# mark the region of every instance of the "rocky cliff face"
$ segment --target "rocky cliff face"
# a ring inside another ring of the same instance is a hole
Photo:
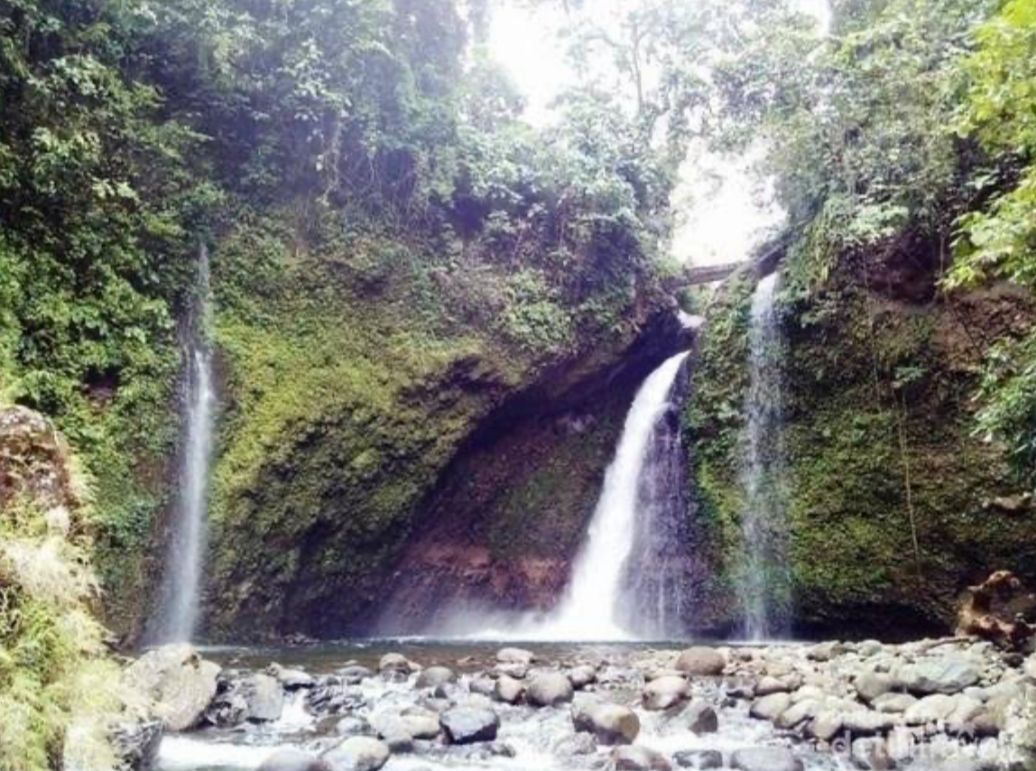
[[[845,255],[825,282],[806,292],[789,280],[780,308],[788,354],[785,369],[785,434],[788,500],[787,521],[796,626],[800,633],[872,634],[894,637],[951,627],[957,595],[996,568],[1011,569],[1031,579],[1036,561],[1036,514],[1012,477],[1001,448],[974,433],[973,409],[980,365],[990,344],[1003,336],[1025,334],[1035,319],[1030,300],[1006,286],[947,298],[936,293],[937,265],[926,252]],[[711,534],[718,568],[712,579],[714,611],[704,624],[722,632],[735,622],[730,575],[741,549],[739,524],[745,502],[738,481],[747,316],[750,281],[732,285],[712,312],[695,378],[697,391],[685,410],[686,432],[697,448],[694,463],[695,491]]]
[[[474,592],[506,606],[542,604],[564,578],[566,559],[582,528],[633,388],[650,367],[679,344],[680,329],[667,300],[646,274],[619,293],[610,285],[577,299],[551,301],[522,293],[492,295],[511,280],[508,267],[479,267],[479,280],[408,243],[363,242],[350,251],[338,243],[300,246],[279,233],[241,227],[220,244],[213,259],[217,338],[223,361],[224,403],[210,514],[212,533],[206,616],[210,636],[237,639],[299,633],[329,637],[376,627],[389,597],[414,596],[397,608],[406,625],[424,623],[414,603]],[[433,598],[416,590],[428,581],[438,586]]]

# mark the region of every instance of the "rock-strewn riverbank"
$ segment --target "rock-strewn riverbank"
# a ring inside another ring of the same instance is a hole
[[[685,650],[575,649],[547,658],[519,648],[477,652],[458,649],[456,657],[391,653],[305,671],[272,664],[263,671],[225,668],[211,681],[211,665],[185,658],[186,675],[169,672],[167,677],[189,679],[193,715],[185,716],[182,702],[161,714],[175,714],[183,733],[168,735],[157,762],[160,769],[218,768],[275,771],[436,768],[539,769],[612,768],[616,769],[733,768],[748,771],[837,767],[943,769],[1024,768],[1036,746],[1036,726],[1029,722],[1036,699],[1036,659],[1001,653],[989,644],[966,639],[942,639],[894,646],[873,642],[761,647],[696,647]],[[184,748],[215,747],[223,760],[192,766]],[[184,693],[170,684],[150,683],[150,694]],[[207,703],[193,686],[213,682]],[[154,672],[139,662],[134,669]]]

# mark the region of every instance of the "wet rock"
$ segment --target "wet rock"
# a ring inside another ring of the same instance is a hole
[[[513,662],[515,663],[499,663],[494,666],[493,673],[499,676],[505,675],[517,679],[523,679],[527,676],[529,669],[528,664]]]
[[[854,766],[865,771],[888,771],[894,768],[895,764],[888,751],[885,740],[879,737],[868,737],[853,740],[850,750],[850,758]]]
[[[792,702],[790,694],[785,693],[774,693],[755,700],[750,707],[749,714],[753,717],[773,721],[782,713],[790,707]]]
[[[684,678],[679,676],[670,675],[657,678],[651,681],[645,686],[642,697],[643,709],[654,711],[669,709],[686,701],[690,695],[690,688],[688,683]]]
[[[944,721],[955,709],[957,702],[955,698],[944,694],[932,694],[921,699],[904,711],[904,719],[907,724],[916,725],[932,722]]]
[[[440,723],[450,743],[455,744],[467,744],[475,742],[491,741],[495,740],[500,724],[499,718],[493,710],[476,707],[455,707],[444,712],[440,717]]]
[[[893,690],[896,681],[890,675],[873,670],[865,670],[856,679],[854,683],[857,693],[861,699],[867,702],[872,702],[878,697]]]
[[[124,768],[142,771],[152,768],[156,761],[164,730],[162,721],[156,720],[142,720],[132,721],[128,720],[116,723],[109,731],[109,738],[113,752]]]
[[[680,653],[675,664],[675,670],[694,676],[718,676],[722,674],[726,663],[725,657],[713,648],[697,646],[685,650]]]
[[[504,664],[520,664],[529,667],[535,659],[534,653],[524,649],[510,647],[499,650],[496,655],[497,662]]]
[[[358,665],[353,665],[342,668],[337,674],[346,685],[359,685],[363,680],[374,676],[374,672],[366,667]]]
[[[271,755],[259,766],[258,771],[332,771],[331,767],[324,761],[306,752],[295,749],[283,749],[275,752]]]
[[[472,693],[487,696],[494,696],[496,681],[486,676],[478,676],[469,681],[469,691]]]
[[[385,678],[394,681],[401,681],[406,680],[411,673],[416,671],[420,668],[401,654],[397,653],[386,653],[381,658],[379,662],[379,673]]]
[[[334,729],[336,734],[343,737],[369,735],[373,735],[373,727],[363,718],[355,716],[346,716],[337,721]]]
[[[846,713],[843,717],[843,728],[854,735],[865,736],[886,732],[902,721],[898,715],[865,710]]]
[[[239,691],[247,705],[246,719],[253,722],[268,722],[277,720],[282,714],[284,703],[284,692],[280,682],[272,676],[260,673],[256,673],[244,679],[239,686]]]
[[[733,753],[730,760],[731,767],[743,771],[803,771],[803,763],[789,749],[781,747],[759,747],[738,750]]]
[[[395,730],[387,733],[380,737],[388,748],[391,754],[405,754],[413,752],[415,748],[415,737],[404,730]]]
[[[591,755],[595,753],[597,749],[597,745],[592,735],[588,733],[579,732],[571,736],[567,736],[558,741],[554,746],[554,753],[561,756],[580,756]]]
[[[613,750],[610,757],[616,771],[670,771],[672,767],[666,757],[657,752],[642,746],[622,746]]]
[[[815,645],[807,651],[807,658],[814,661],[823,662],[828,662],[846,652],[846,648],[843,643],[836,641],[829,641]]]
[[[632,744],[640,732],[640,720],[634,711],[622,705],[591,700],[585,700],[573,705],[572,712],[573,725],[576,731],[592,733],[601,744],[608,745]]]
[[[575,667],[568,671],[567,675],[574,688],[579,690],[596,681],[597,675],[595,667],[587,665],[583,665]]]
[[[541,672],[532,677],[526,689],[526,699],[529,704],[540,707],[554,706],[572,701],[574,689],[570,681],[565,675],[555,672]]]
[[[956,704],[953,710],[946,718],[946,722],[953,733],[968,733],[972,732],[971,722],[981,713],[985,711],[985,707],[980,701],[965,695],[958,695],[956,699]]]
[[[525,690],[525,685],[521,682],[506,675],[501,675],[496,681],[492,694],[494,698],[499,701],[511,704],[517,703],[521,698]]]
[[[954,654],[948,654],[943,656],[920,661],[900,667],[896,674],[899,683],[908,691],[918,694],[952,694],[957,693],[979,681],[980,674],[976,666],[970,659]]]
[[[437,738],[441,732],[441,726],[439,722],[439,713],[416,706],[405,709],[401,715],[400,720],[405,730],[416,739],[423,740],[429,740]]]
[[[700,702],[690,703],[681,715],[681,722],[684,722],[689,730],[697,735],[712,733],[718,731],[718,717],[716,712],[710,705]]]
[[[221,682],[219,686],[219,692],[204,713],[204,722],[217,727],[233,727],[241,724],[246,720],[248,713],[248,703],[240,691],[238,683]]]
[[[131,691],[142,694],[153,701],[153,712],[156,718],[160,719],[167,730],[175,732],[187,730],[198,724],[217,691],[217,678],[220,672],[219,666],[200,657],[191,645],[174,643],[148,652],[131,664],[123,673],[124,684]]]
[[[723,756],[719,751],[711,750],[685,750],[674,754],[673,759],[676,765],[682,768],[703,769],[715,769],[723,767]]]
[[[320,758],[330,767],[331,771],[376,771],[386,764],[390,756],[389,747],[382,741],[370,737],[354,736],[343,741],[323,754]]]
[[[900,713],[904,712],[911,706],[917,702],[917,698],[909,694],[901,693],[886,693],[874,699],[871,705],[876,711],[887,713]]]
[[[826,710],[818,712],[806,729],[807,736],[822,741],[829,742],[843,731],[843,714],[834,710]]]
[[[457,679],[455,674],[450,668],[439,666],[433,666],[422,670],[417,679],[415,685],[418,688],[436,688],[453,682]]]
[[[267,673],[278,681],[284,689],[291,691],[306,688],[312,688],[315,683],[315,679],[307,673],[299,669],[285,668],[276,663],[272,663],[267,669]]]
[[[817,699],[806,699],[793,703],[789,708],[778,715],[774,722],[776,727],[784,729],[791,729],[806,721],[814,718],[824,707],[824,701]]]
[[[760,679],[754,688],[754,695],[760,697],[767,696],[775,693],[788,692],[792,690],[788,682],[782,679],[767,675]]]

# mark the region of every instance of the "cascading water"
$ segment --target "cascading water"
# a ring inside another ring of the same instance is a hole
[[[775,303],[778,275],[774,273],[763,278],[758,284],[752,298],[748,364],[750,383],[745,402],[746,425],[744,430],[741,481],[745,494],[745,508],[742,518],[742,530],[745,552],[737,587],[744,615],[744,636],[750,640],[761,640],[786,635],[788,581],[785,554],[785,511],[782,382],[783,349]]]
[[[206,534],[207,496],[215,400],[209,327],[211,300],[208,250],[203,244],[199,249],[196,293],[189,322],[185,355],[187,370],[185,381],[185,439],[180,459],[179,490],[159,600],[159,614],[153,621],[148,637],[154,643],[190,641],[197,622]]]
[[[658,464],[672,461],[667,452],[654,452],[652,439],[669,409],[673,386],[689,353],[681,353],[670,358],[650,374],[639,390],[628,413],[615,455],[606,472],[603,487],[589,527],[586,541],[575,562],[568,590],[551,619],[538,630],[538,636],[572,640],[611,640],[642,636],[631,632],[631,621],[637,616],[630,605],[643,603],[643,598],[629,582],[630,564],[639,533],[646,532],[658,518],[656,508],[666,497],[660,494],[657,485],[666,475],[656,473]],[[655,591],[666,591],[665,580],[655,584]]]

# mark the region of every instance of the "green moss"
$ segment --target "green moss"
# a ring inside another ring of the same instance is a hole
[[[922,306],[890,301],[854,285],[850,268],[844,265],[819,288],[803,295],[794,285],[782,293],[782,322],[788,345],[784,392],[790,558],[797,621],[804,627],[895,634],[897,624],[902,629],[949,624],[958,592],[994,569],[1011,569],[1033,579],[1036,513],[1007,514],[988,507],[989,500],[1012,490],[1012,479],[1001,449],[973,437],[972,399],[981,351],[966,337],[986,334],[979,327],[962,328],[952,308],[937,304]],[[694,477],[702,515],[713,530],[723,563],[717,582],[726,585],[740,552],[739,518],[743,500],[738,480],[740,417],[731,407],[740,407],[746,377],[745,300],[714,306],[685,418],[695,448]],[[915,556],[913,542],[915,528],[919,549]]]

